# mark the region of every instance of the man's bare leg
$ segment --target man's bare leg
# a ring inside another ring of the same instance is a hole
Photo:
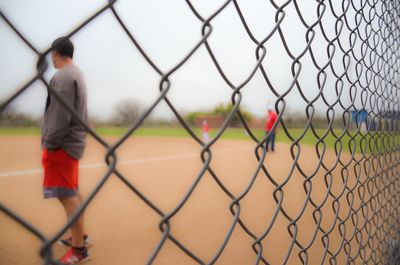
[[[82,212],[78,219],[76,221],[70,228],[71,232],[72,242],[71,242],[73,247],[83,247],[84,245],[84,212]],[[73,197],[63,198],[59,198],[59,199],[65,210],[68,220],[72,216],[81,205],[82,201],[82,197],[78,192],[78,195]]]

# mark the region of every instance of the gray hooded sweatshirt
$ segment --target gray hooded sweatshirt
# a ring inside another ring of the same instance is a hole
[[[69,155],[77,159],[82,157],[86,142],[86,133],[84,128],[60,102],[50,93],[47,99],[45,112],[42,125],[42,147],[51,151],[62,147]],[[87,121],[87,104],[86,87],[82,73],[78,67],[72,64],[63,67],[55,74],[50,83],[50,89],[57,91],[64,101],[76,111],[84,121]]]

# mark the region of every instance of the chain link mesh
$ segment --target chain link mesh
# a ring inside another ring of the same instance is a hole
[[[108,170],[80,208],[58,233],[49,238],[1,202],[0,211],[17,222],[42,241],[41,255],[45,264],[57,264],[52,253],[52,246],[69,228],[79,215],[92,201],[112,174],[116,175],[130,190],[160,216],[159,228],[162,236],[145,264],[153,264],[167,240],[171,242],[198,264],[212,264],[217,263],[235,229],[241,229],[251,238],[255,264],[271,264],[264,254],[269,249],[263,242],[277,222],[279,214],[289,222],[286,228],[291,240],[282,263],[287,265],[290,255],[297,255],[300,264],[309,264],[309,250],[316,244],[323,244],[320,264],[338,264],[337,257],[344,254],[346,264],[398,264],[398,250],[394,247],[400,239],[400,181],[399,177],[400,145],[399,127],[400,49],[400,2],[372,0],[315,1],[317,18],[310,23],[305,20],[301,11],[300,1],[290,0],[280,4],[274,1],[267,1],[275,10],[275,23],[269,33],[262,39],[257,39],[249,27],[239,1],[230,0],[225,2],[210,17],[204,18],[191,2],[187,0],[187,7],[202,24],[201,37],[179,63],[166,72],[162,71],[135,39],[114,6],[117,1],[110,1],[68,34],[70,38],[107,11],[111,11],[117,23],[129,38],[133,49],[137,49],[146,61],[160,75],[159,95],[115,144],[111,145],[93,130],[79,116],[49,85],[44,76],[48,67],[45,57],[50,53],[50,47],[43,51],[38,50],[27,37],[22,34],[1,10],[1,17],[38,58],[36,74],[23,86],[18,89],[0,105],[0,112],[39,80],[81,123],[90,135],[107,150],[105,160]],[[190,187],[172,211],[164,213],[119,171],[116,152],[163,100],[166,103],[181,125],[202,148],[200,155],[203,165]],[[202,141],[168,98],[168,92],[172,89],[170,77],[187,62],[200,47],[205,47],[219,74],[232,90],[230,98],[233,108],[212,140],[208,144]],[[230,208],[232,221],[223,241],[210,260],[203,260],[171,233],[171,221],[187,202],[206,172],[210,174],[218,187],[231,199]],[[265,88],[276,96],[275,107],[279,122],[273,126],[281,126],[285,135],[291,140],[290,151],[292,159],[288,174],[281,179],[274,178],[270,171],[264,164],[266,157],[265,142],[268,135],[258,139],[239,109],[246,86],[253,78],[256,72],[261,73],[265,82]],[[254,143],[254,156],[258,162],[249,181],[237,197],[223,183],[211,166],[212,156],[211,148],[220,138],[236,115]],[[227,8],[233,6],[249,38],[254,43],[255,59],[252,71],[241,84],[236,85],[228,78],[208,41],[213,32],[213,20]],[[241,217],[241,203],[254,186],[255,180],[262,175],[274,186],[273,195],[275,202],[273,215],[260,235],[253,231]],[[272,38],[279,38],[284,52],[290,57],[292,79],[289,86],[282,91],[271,83],[271,76],[263,64]],[[287,17],[286,9],[292,5],[306,32],[305,36],[306,44],[301,50],[294,53],[288,45],[282,25]],[[299,96],[298,100],[306,104],[304,111],[307,121],[300,135],[293,135],[288,127],[285,114],[288,95],[297,89]],[[305,199],[302,208],[295,214],[287,210],[284,202],[285,188],[292,179],[296,170],[302,175]],[[315,152],[318,158],[317,165],[313,172],[307,172],[299,161],[302,146],[301,141],[310,131],[315,138]],[[299,79],[306,56],[310,56],[317,75],[310,76],[318,86],[318,94],[312,98],[308,97]],[[310,209],[315,227],[308,241],[299,236],[299,224],[306,214],[306,208]],[[327,124],[323,131],[315,129],[314,118],[317,101],[322,101],[326,108],[325,112]],[[327,61],[321,63],[321,54],[312,46],[317,32],[322,33],[326,46]],[[333,164],[326,161],[327,137],[334,137],[335,160]],[[317,177],[323,179],[325,191],[316,199],[311,191]],[[324,17],[328,12],[336,18],[334,25],[324,24]],[[367,111],[366,131],[358,118],[363,109]],[[336,249],[330,246],[331,237],[339,238],[340,246]],[[334,26],[334,36],[328,36],[326,28]],[[342,183],[340,189],[332,189],[334,180]],[[356,121],[356,128],[351,130],[352,111]],[[335,119],[340,119],[341,129],[335,128]],[[322,220],[330,208],[329,222]],[[335,90],[336,98],[332,99],[328,91]],[[327,83],[328,78],[335,80],[333,86]],[[341,179],[333,179],[337,171]],[[343,150],[347,144],[349,152]]]

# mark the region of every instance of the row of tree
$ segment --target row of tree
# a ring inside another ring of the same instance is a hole
[[[29,115],[22,113],[16,111],[15,108],[10,105],[8,105],[1,111],[0,112],[0,126],[9,126],[13,127],[20,126],[37,126],[39,123],[39,121]]]
[[[225,104],[221,103],[212,109],[211,111],[193,112],[188,113],[185,117],[188,122],[192,124],[196,121],[197,118],[207,116],[218,116],[227,117],[233,110],[233,104],[231,103]],[[239,111],[243,119],[247,122],[251,122],[252,118],[253,120],[253,115],[249,112],[243,109],[243,107],[239,107]],[[233,126],[241,124],[240,123],[240,118],[237,112],[236,115],[233,117],[231,125]]]
[[[126,126],[134,123],[143,112],[143,105],[137,99],[126,99],[115,105],[113,114],[109,120],[104,122],[96,122],[90,121],[93,123],[100,123],[104,126]],[[18,112],[12,105],[9,105],[0,112],[0,126],[37,126],[40,124],[40,120],[23,113]],[[218,105],[210,111],[198,112],[191,112],[184,116],[188,122],[193,124],[194,120],[199,116],[209,115],[222,116],[226,117],[233,109],[233,105],[229,103],[230,104],[220,104]],[[252,117],[251,113],[239,108],[243,118],[247,121],[251,121]],[[236,114],[233,120],[233,124],[239,123],[239,116]]]
[[[135,99],[127,99],[120,102],[114,106],[114,111],[110,119],[106,121],[96,121],[92,119],[90,123],[95,126],[128,126],[135,122],[142,113],[143,113],[144,107],[142,103]],[[27,114],[18,112],[12,105],[9,105],[0,112],[0,126],[9,126],[13,127],[18,126],[30,126],[35,127],[40,125],[40,119],[34,118]],[[219,104],[209,111],[191,112],[184,116],[185,120],[194,125],[196,120],[202,119],[204,117],[215,116],[226,117],[233,111],[233,105],[230,103],[226,104]],[[303,127],[306,122],[307,124],[307,118],[298,113],[291,113],[283,115],[283,119],[287,127]],[[315,127],[322,128],[326,128],[328,125],[326,117],[320,116],[314,116],[312,120]],[[248,124],[255,120],[255,122],[260,119],[253,119],[253,115],[240,107],[239,110],[242,116]],[[170,120],[166,121],[162,120],[152,121],[145,120],[150,125],[173,125],[179,122]],[[239,116],[235,115],[230,126],[240,126],[241,122]],[[343,125],[343,121],[340,116],[336,116],[334,122],[335,126]]]
[[[109,121],[103,122],[104,125],[119,126],[125,126],[133,123],[138,117],[141,113],[142,109],[142,105],[136,100],[124,100],[115,105],[113,114]],[[7,105],[0,113],[0,126],[38,126],[40,123],[40,119],[36,118],[24,113],[18,112],[13,105]]]

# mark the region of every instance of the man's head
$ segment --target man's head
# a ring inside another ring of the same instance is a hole
[[[72,62],[74,47],[71,41],[66,37],[62,37],[57,39],[53,42],[51,47],[52,51],[52,59],[54,66],[58,69],[63,67],[63,66]]]

